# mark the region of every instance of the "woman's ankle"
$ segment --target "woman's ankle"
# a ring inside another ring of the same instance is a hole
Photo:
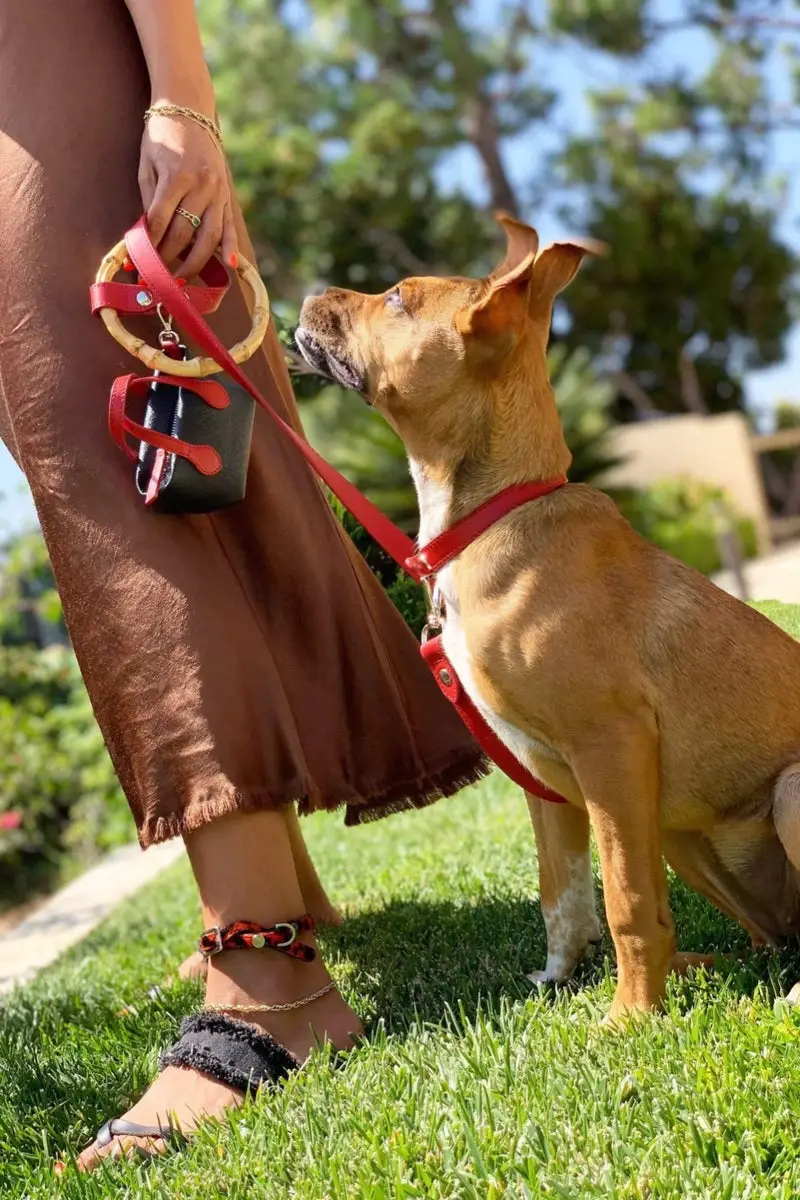
[[[316,1044],[327,1041],[339,1049],[348,1049],[352,1044],[352,1036],[363,1032],[361,1022],[336,989],[324,963],[319,956],[309,964],[271,951],[234,950],[210,959],[206,990],[206,1006],[257,1025],[266,1030],[302,1062]]]

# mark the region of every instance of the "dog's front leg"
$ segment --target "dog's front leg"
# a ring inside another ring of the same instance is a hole
[[[604,726],[582,732],[572,766],[585,799],[599,849],[607,917],[617,956],[618,984],[608,1021],[616,1022],[630,1013],[655,1010],[661,1003],[675,948],[674,929],[669,908],[666,878],[661,849],[660,826],[658,736],[654,718],[644,710],[641,714],[610,717]]]
[[[555,804],[527,794],[527,801],[535,835],[538,856],[540,901],[547,939],[547,958],[544,970],[532,972],[528,977],[534,983],[561,982],[569,979],[591,943],[600,940],[601,932],[596,910],[590,848],[590,822],[586,813],[570,804]]]

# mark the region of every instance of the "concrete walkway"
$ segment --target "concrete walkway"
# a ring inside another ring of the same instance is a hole
[[[182,856],[184,849],[182,839],[175,839],[142,852],[138,845],[127,846],[113,852],[101,862],[50,898],[29,917],[0,938],[0,994],[10,991],[16,985],[27,983],[41,970],[52,963],[67,949],[85,937],[122,902]]]
[[[744,573],[749,594],[747,599],[758,600],[777,600],[794,603],[800,603],[800,542],[792,542],[769,555],[744,564]],[[733,595],[739,595],[733,576],[728,572],[723,572],[714,577],[714,582]]]

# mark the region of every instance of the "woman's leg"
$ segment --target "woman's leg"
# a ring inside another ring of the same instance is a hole
[[[290,804],[284,811],[294,863],[295,870],[303,899],[303,911],[309,913],[318,925],[338,926],[342,924],[342,916],[329,899],[315,868],[302,834],[295,806]],[[180,979],[206,978],[209,962],[197,951],[185,959],[178,971]]]
[[[294,862],[295,869],[304,901],[304,908],[318,924],[337,926],[342,925],[342,916],[330,900],[318,875],[303,837],[295,805],[290,805],[284,810]]]
[[[248,920],[270,925],[302,916],[305,907],[292,850],[290,825],[284,812],[255,812],[227,816],[187,835],[185,840],[201,898],[204,927],[227,925],[236,920]],[[299,999],[321,989],[330,977],[319,955],[309,964],[272,950],[228,950],[210,959],[206,990],[206,1004],[279,1004]],[[173,1122],[188,1134],[204,1116],[214,1116],[241,1102],[241,1093],[192,1070],[168,1066],[125,1118],[144,1125]],[[247,1020],[267,1031],[302,1063],[316,1043],[324,1040],[343,1050],[352,1045],[352,1035],[362,1032],[359,1020],[335,989],[307,1007],[284,1013],[247,1014]],[[107,1155],[121,1155],[136,1139],[119,1138],[100,1150],[92,1145],[80,1156],[79,1167],[89,1169]],[[313,937],[304,934],[302,940],[313,945]],[[162,1149],[164,1144],[150,1144],[147,1149]]]

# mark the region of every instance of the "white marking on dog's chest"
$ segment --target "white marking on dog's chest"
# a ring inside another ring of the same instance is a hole
[[[532,755],[537,754],[559,761],[559,757],[550,747],[527,734],[495,713],[483,700],[476,684],[460,613],[457,594],[452,579],[452,567],[445,567],[439,574],[436,582],[447,607],[442,641],[443,647],[464,689],[490,727],[518,759],[534,773]],[[449,490],[436,484],[412,461],[411,470],[418,495],[420,510],[420,545],[426,545],[445,528],[451,505]]]
[[[487,723],[518,760],[533,770],[533,755],[541,755],[555,760],[559,757],[550,747],[526,733],[496,713],[483,699],[476,683],[457,600],[449,583],[450,570],[446,567],[437,580],[446,606],[446,616],[442,641],[443,647],[461,684]]]

